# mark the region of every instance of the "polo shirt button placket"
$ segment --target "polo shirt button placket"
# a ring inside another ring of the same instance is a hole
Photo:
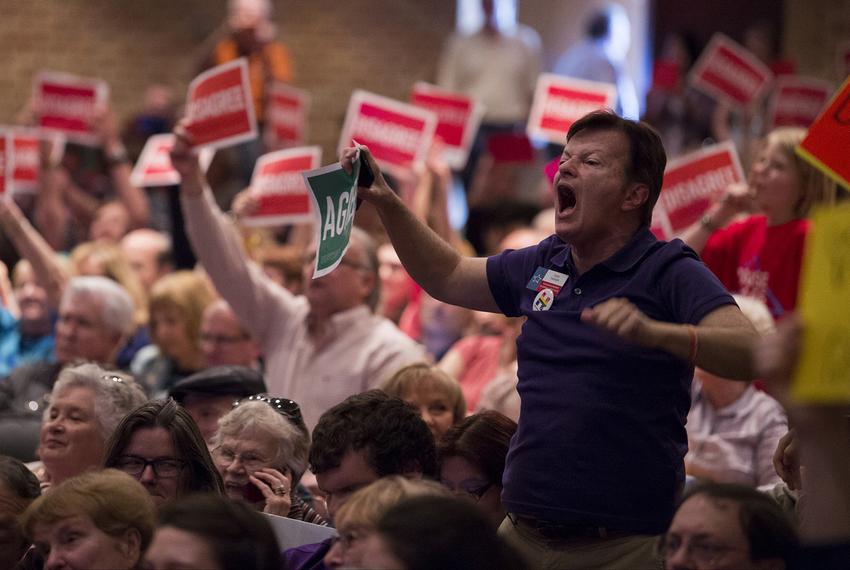
[[[575,289],[574,287],[573,293],[576,295],[581,295],[582,293],[582,289],[577,287]]]

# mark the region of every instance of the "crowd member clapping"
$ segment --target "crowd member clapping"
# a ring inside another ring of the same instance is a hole
[[[710,208],[700,220],[683,232],[682,239],[699,253],[704,261],[730,291],[763,300],[777,319],[795,307],[805,240],[810,224],[806,218],[813,205],[835,200],[835,184],[796,154],[794,150],[806,134],[803,129],[784,128],[775,130],[767,136],[765,144],[751,170],[748,185],[731,185],[721,200]],[[731,224],[739,215],[752,213],[746,218]]]
[[[33,473],[19,460],[6,456],[0,455],[0,560],[13,567],[24,557],[28,550],[30,544],[23,536],[17,519],[24,511],[40,494],[39,482]],[[21,567],[26,568],[21,562]]]
[[[389,395],[400,398],[415,408],[428,426],[434,436],[435,440],[439,440],[447,430],[464,418],[466,414],[466,405],[461,388],[457,381],[435,366],[424,363],[407,365],[400,369],[383,384],[381,389]]]
[[[474,570],[520,570],[527,567],[518,553],[498,536],[487,517],[472,505],[452,498],[421,496],[403,501],[390,509],[379,521],[376,532],[366,538],[362,547],[361,568],[380,568],[404,570],[429,570],[434,568]]]
[[[150,296],[150,333],[154,344],[138,352],[131,365],[131,369],[141,384],[155,397],[162,396],[179,380],[203,368],[203,361],[199,345],[199,330],[203,310],[215,299],[215,294],[201,275],[190,271],[180,271],[162,278],[155,284]]]
[[[123,471],[139,481],[150,495],[158,508],[170,500],[192,493],[204,493],[223,494],[223,485],[206,445],[191,416],[171,399],[147,402],[126,415],[115,430],[106,447],[102,465]]]
[[[37,553],[43,557],[45,569],[61,568],[119,570],[136,568],[143,553],[151,541],[155,523],[155,510],[149,496],[139,484],[127,475],[112,469],[84,474],[67,480],[33,502],[21,517],[21,525],[27,537],[34,543]]]
[[[195,568],[209,570],[281,570],[281,556],[274,533],[265,518],[245,505],[210,495],[197,495],[180,500],[168,505],[160,511],[159,524],[151,544],[145,555],[145,568],[152,570],[171,570],[177,568]]]
[[[64,369],[53,387],[42,423],[38,452],[42,465],[35,470],[44,487],[49,487],[81,473],[99,467],[107,442],[124,416],[145,401],[144,393],[131,378],[102,368],[94,364],[83,364]]]
[[[335,521],[339,536],[326,556],[324,562],[326,568],[358,567],[362,564],[363,544],[369,534],[373,533],[380,518],[387,510],[404,499],[420,496],[447,496],[446,490],[435,483],[428,481],[412,480],[399,476],[390,476],[378,480],[354,493],[351,498],[338,510]]]
[[[487,516],[495,528],[500,525],[506,514],[501,502],[502,478],[511,437],[516,433],[517,425],[514,421],[495,411],[486,411],[468,417],[447,432],[438,443],[438,456],[441,482],[458,496],[472,500]]]
[[[264,512],[317,524],[325,524],[324,520],[293,491],[306,470],[309,440],[298,406],[290,400],[256,396],[241,400],[233,410],[220,419],[218,433],[213,440],[215,464],[223,480],[227,496],[233,500],[247,503]]]

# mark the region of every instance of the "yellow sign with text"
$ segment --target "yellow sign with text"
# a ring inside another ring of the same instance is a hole
[[[812,217],[813,226],[807,240],[800,296],[800,311],[805,327],[801,357],[791,395],[798,401],[827,403],[850,402],[850,204],[836,207],[817,210]]]

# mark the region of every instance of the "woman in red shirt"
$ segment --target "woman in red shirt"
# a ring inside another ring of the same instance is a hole
[[[682,239],[699,253],[706,264],[730,291],[764,300],[776,320],[795,307],[805,239],[811,224],[806,218],[813,204],[835,202],[836,185],[797,155],[794,150],[804,137],[806,130],[795,128],[780,128],[771,132],[751,169],[747,185],[730,185],[722,199],[715,203],[699,221],[683,232]]]

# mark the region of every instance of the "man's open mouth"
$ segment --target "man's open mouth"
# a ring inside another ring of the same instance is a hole
[[[575,192],[568,185],[561,184],[557,188],[559,212],[564,212],[573,209],[576,205],[576,199]]]

